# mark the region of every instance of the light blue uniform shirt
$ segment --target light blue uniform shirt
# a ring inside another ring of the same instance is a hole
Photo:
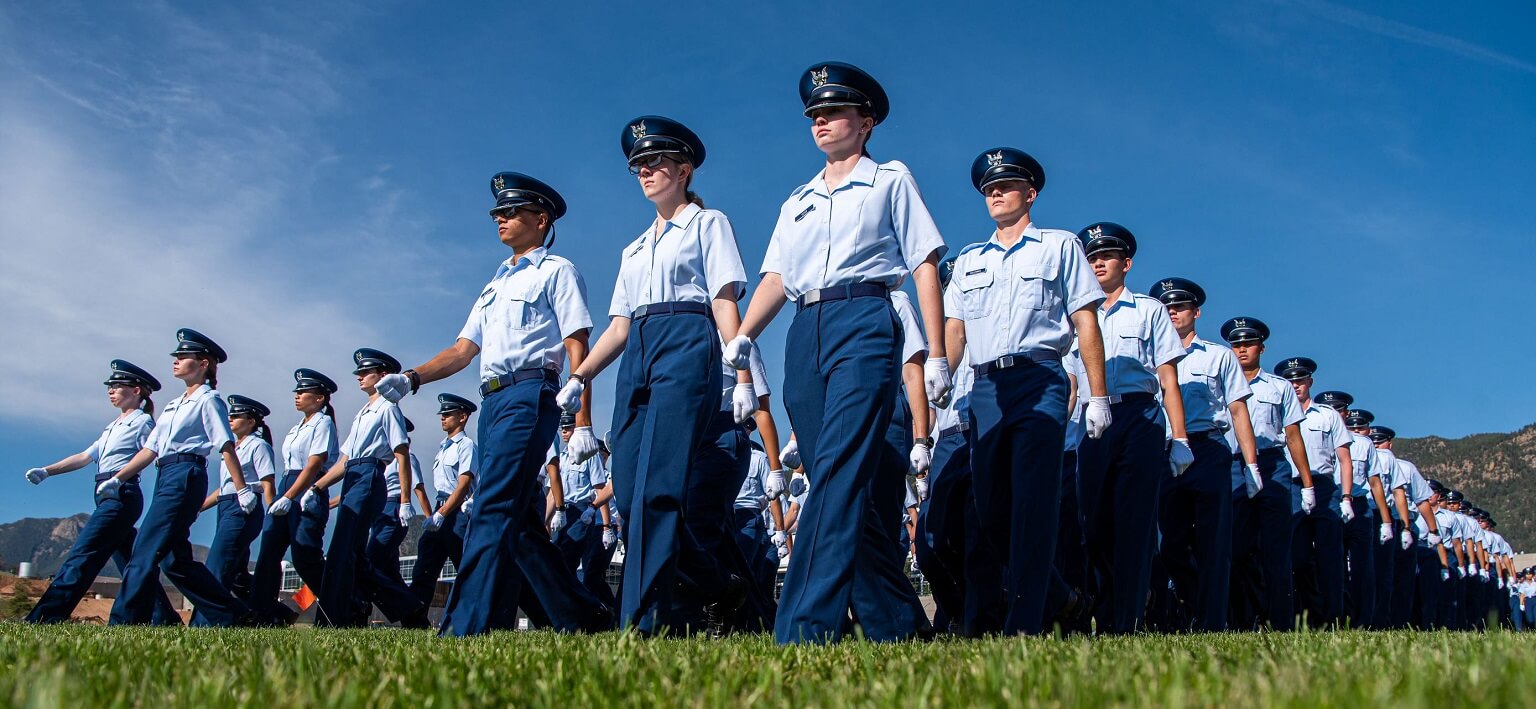
[[[520,258],[514,257],[503,262],[474,305],[458,338],[473,341],[479,348],[481,382],[522,369],[542,367],[560,371],[565,365],[564,338],[592,327],[583,279],[571,262],[540,247],[531,250]]]
[[[399,498],[401,490],[397,462],[392,456],[384,469],[384,474],[386,485],[386,500]],[[423,480],[422,469],[414,452],[408,453],[412,469],[413,486]]]
[[[609,475],[600,456],[593,456],[580,463],[574,462],[570,456],[563,453],[558,460],[565,504],[569,506],[573,505],[584,510],[597,496],[597,488],[608,483]]]
[[[1389,497],[1393,489],[1408,486],[1408,480],[1402,469],[1397,466],[1395,454],[1386,449],[1375,448],[1373,462],[1379,468],[1374,474],[1381,479]],[[1395,507],[1389,502],[1389,508],[1393,510],[1391,514],[1396,515]]]
[[[283,445],[284,459],[284,470],[289,471],[298,471],[304,468],[311,456],[324,455],[325,459],[322,473],[336,463],[341,452],[335,425],[332,419],[323,412],[316,412],[307,419],[294,426],[285,437]]]
[[[771,472],[768,459],[765,453],[754,446],[750,451],[749,471],[734,501],[734,508],[741,509],[763,510],[767,508],[766,499],[766,481]]]
[[[1293,424],[1300,424],[1305,414],[1289,382],[1273,374],[1261,370],[1248,383],[1253,395],[1247,402],[1258,449],[1263,450],[1278,448],[1285,449],[1285,428]]]
[[[259,436],[252,434],[237,443],[235,453],[240,464],[244,480],[248,486],[257,486],[262,479],[275,479],[276,471],[275,455],[270,444]],[[219,495],[235,495],[236,491],[226,466],[219,464],[220,480]]]
[[[1427,482],[1415,465],[1398,457],[1395,463],[1407,481],[1407,488],[1406,493],[1410,516],[1418,517],[1417,505],[1430,499],[1432,492]]]
[[[746,276],[731,224],[723,213],[690,204],[676,217],[662,223],[662,234],[657,237],[653,226],[624,248],[609,311],[610,316],[629,318],[642,305],[669,302],[695,302],[708,305],[717,295],[737,301],[745,289]]]
[[[1376,451],[1373,445],[1367,437],[1351,432],[1350,452],[1352,465],[1353,488],[1352,493],[1354,497],[1366,497],[1369,493],[1369,477],[1380,475],[1380,466],[1375,462]],[[1387,488],[1387,480],[1382,480],[1384,492]]]
[[[1448,562],[1454,565],[1456,561],[1454,554],[1449,547],[1451,539],[1445,535],[1450,531],[1447,526],[1451,521],[1451,514],[1448,510],[1436,509],[1434,513],[1443,544],[1447,546]],[[1415,527],[1416,545],[1428,547],[1426,539],[1429,531],[1426,521],[1420,516],[1415,518]]]
[[[154,426],[153,417],[141,410],[135,410],[119,417],[109,424],[95,442],[82,452],[97,464],[99,473],[112,474],[122,469],[145,446]]]
[[[1031,223],[1011,249],[1003,247],[995,234],[987,241],[968,245],[956,259],[954,274],[944,296],[946,317],[965,321],[967,348],[976,363],[989,362],[1008,354],[1047,350],[1063,356],[1073,344],[1074,330],[1070,317],[1075,311],[1101,303],[1105,297],[1075,235],[1065,231],[1038,228]]]
[[[228,407],[221,395],[205,383],[189,395],[173,399],[161,414],[145,446],[161,457],[176,454],[212,455],[221,450],[225,444],[235,442],[228,423]]]
[[[755,341],[751,346],[748,370],[750,374],[755,396],[759,397],[771,395],[771,391],[768,381],[768,377],[760,349]],[[724,385],[721,397],[720,411],[728,412],[732,410],[733,393],[738,374],[735,368],[722,360],[722,378]]]
[[[475,462],[476,446],[475,442],[462,432],[443,440],[434,459],[434,473],[432,482],[433,490],[436,496],[450,495],[457,488],[459,477],[463,475],[473,475],[473,467]]]
[[[969,400],[974,384],[974,374],[967,349],[962,355],[957,368],[952,375],[952,398],[949,406],[935,409],[935,420],[933,436],[938,437],[947,431],[958,427],[963,420],[968,422]]]
[[[905,292],[897,291],[891,293],[891,303],[902,329],[901,363],[911,362],[920,352],[925,355],[916,362],[921,365],[926,359],[927,344],[924,338],[922,327],[909,297]]]
[[[1096,309],[1106,351],[1106,373],[1108,393],[1111,397],[1136,393],[1156,394],[1161,391],[1156,369],[1161,365],[1176,362],[1185,355],[1185,350],[1162,303],[1155,299],[1123,289],[1119,298],[1107,311],[1101,307]]]
[[[1309,466],[1313,476],[1329,476],[1342,488],[1342,479],[1338,464],[1337,449],[1351,446],[1352,438],[1341,417],[1335,409],[1313,403],[1307,407],[1300,429],[1306,449]],[[1300,477],[1298,472],[1292,477]]]
[[[393,459],[395,449],[410,442],[405,427],[405,418],[397,405],[380,395],[363,407],[355,417],[349,433],[342,446],[342,452],[351,460],[372,458],[386,464]]]
[[[898,161],[878,164],[865,155],[838,189],[828,192],[823,169],[808,183],[796,188],[782,205],[760,272],[781,274],[785,295],[792,301],[814,289],[865,282],[883,283],[893,290],[902,284],[907,275],[936,253],[940,259],[948,250],[907,167]]]
[[[1189,433],[1205,432],[1224,433],[1231,429],[1231,419],[1229,407],[1232,403],[1249,399],[1253,395],[1234,353],[1228,348],[1202,339],[1196,336],[1186,350],[1186,356],[1177,363],[1178,378],[1185,411],[1186,429]]]

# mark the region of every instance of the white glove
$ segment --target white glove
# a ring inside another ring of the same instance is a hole
[[[786,533],[782,531],[775,531],[771,536],[772,543],[776,546],[786,546],[788,538]]]
[[[1301,504],[1304,514],[1310,515],[1316,507],[1316,502],[1315,489],[1312,487],[1304,487],[1301,491]]]
[[[1468,570],[1466,566],[1457,567],[1458,578],[1464,579],[1468,574]]]
[[[306,491],[300,500],[301,509],[312,514],[323,514],[326,510],[325,506],[314,489],[311,489]]]
[[[1263,476],[1258,464],[1254,463],[1246,465],[1247,475],[1244,482],[1248,498],[1253,498],[1263,489]]]
[[[249,485],[236,491],[237,502],[243,513],[249,515],[255,511],[259,502],[258,498],[252,486]]]
[[[567,449],[575,463],[582,463],[598,453],[598,443],[590,426],[581,426],[575,428],[567,443]]]
[[[780,497],[785,491],[787,487],[787,477],[784,470],[779,470],[771,471],[764,484],[764,492],[767,498],[771,500]]]
[[[912,474],[918,474],[926,472],[931,468],[932,449],[926,442],[918,442],[913,445],[909,457]]]
[[[558,393],[556,398],[557,404],[565,414],[573,414],[579,411],[581,407],[581,396],[584,390],[584,383],[579,379],[572,377],[565,384]]]
[[[1392,536],[1392,528],[1390,523],[1381,523],[1379,527],[1379,539],[1380,543],[1385,544],[1389,542]]]
[[[424,530],[434,532],[440,530],[445,522],[445,517],[441,511],[433,513],[424,523]]]
[[[275,517],[282,517],[289,513],[293,503],[293,500],[285,496],[278,496],[272,505],[268,508],[268,514]]]
[[[723,358],[726,363],[738,370],[747,370],[750,364],[750,356],[752,348],[752,340],[744,335],[739,335],[728,342],[723,350]]]
[[[25,472],[26,479],[32,484],[37,485],[50,476],[48,472],[45,468],[31,468]]]
[[[550,522],[550,530],[552,534],[558,533],[565,528],[567,523],[566,518],[566,513],[564,509],[559,509],[554,512]]]
[[[1109,397],[1104,397],[1090,397],[1083,418],[1086,434],[1091,439],[1099,439],[1112,423]]]
[[[383,397],[392,402],[397,402],[411,392],[411,381],[405,374],[387,374],[379,380],[375,388]]]
[[[1502,591],[1505,587],[1505,581],[1501,575],[1497,580],[1497,587]]]
[[[928,400],[941,408],[948,405],[952,382],[947,359],[940,357],[929,357],[924,364],[924,381]]]
[[[1485,568],[1480,570],[1479,575],[1484,581],[1490,580],[1490,573],[1488,569]]]
[[[602,534],[602,545],[604,549],[612,549],[617,540],[617,534],[616,530],[610,527],[604,527]]]
[[[1169,455],[1173,476],[1177,477],[1183,474],[1194,462],[1194,456],[1187,439],[1177,438],[1172,441],[1169,451]]]
[[[402,503],[398,509],[397,516],[399,523],[402,527],[408,527],[411,520],[417,516],[413,506],[408,503]]]
[[[1353,522],[1355,515],[1352,505],[1352,498],[1345,497],[1341,500],[1339,509],[1341,517],[1345,523]]]
[[[738,383],[733,387],[732,400],[732,410],[735,423],[739,425],[748,420],[758,409],[758,400],[751,383]]]
[[[1410,529],[1404,529],[1400,535],[1402,549],[1407,550],[1413,545],[1413,535]]]
[[[1441,544],[1441,538],[1437,532],[1430,532],[1425,539],[1428,545],[1432,547],[1437,546]]]
[[[473,498],[469,498],[471,499],[466,499],[460,508],[460,513],[466,515],[470,515],[473,502]]]
[[[123,481],[114,476],[106,479],[97,486],[95,494],[98,500],[111,499],[118,499],[118,493]]]
[[[928,499],[929,491],[929,485],[927,477],[921,477],[923,478],[918,478],[914,481],[919,501],[924,501]]]
[[[1479,568],[1476,562],[1474,562],[1470,564],[1469,563],[1467,575],[1478,575],[1479,571]]]
[[[1448,581],[1450,576],[1449,569],[1443,568],[1442,571],[1442,581]]]
[[[785,468],[791,470],[800,468],[802,463],[798,448],[798,444],[796,439],[792,439],[781,449],[780,456],[780,460]]]

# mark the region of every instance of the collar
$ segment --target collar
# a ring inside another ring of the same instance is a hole
[[[1107,315],[1118,309],[1122,304],[1128,307],[1136,307],[1136,294],[1127,287],[1122,287],[1120,296],[1111,304],[1109,308],[1101,311]]]
[[[515,255],[504,260],[498,269],[496,276],[498,278],[505,274],[516,270],[525,260],[534,268],[539,268],[548,254],[546,247],[540,246],[530,250],[520,257]]]
[[[840,186],[831,192],[841,191],[856,183],[866,186],[872,186],[879,166],[867,155],[862,155],[851,172]],[[831,196],[826,190],[825,167],[815,175],[809,184],[810,188],[806,193],[812,192],[824,196]]]
[[[462,441],[466,438],[466,434],[463,431],[453,436],[444,439],[441,446],[444,450],[445,449]]]
[[[695,203],[689,203],[676,217],[665,221],[666,227],[661,234],[664,235],[675,228],[685,230],[703,209]]]
[[[201,385],[189,395],[183,395],[183,397],[179,397],[173,402],[178,406],[185,403],[194,403],[204,398],[214,390],[205,382]]]
[[[1192,351],[1196,349],[1203,351],[1207,350],[1214,346],[1213,343],[1204,340],[1196,334],[1187,349],[1187,351]]]
[[[1020,235],[1020,239],[1011,248],[1003,246],[998,238],[998,230],[994,229],[992,234],[986,243],[986,249],[996,248],[1007,253],[1022,246],[1026,240],[1032,240],[1038,242],[1042,241],[1040,236],[1041,230],[1031,221]]]

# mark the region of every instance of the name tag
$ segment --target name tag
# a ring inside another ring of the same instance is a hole
[[[812,204],[805,209],[797,215],[794,219],[795,222],[799,222],[811,212],[815,210],[815,204]]]

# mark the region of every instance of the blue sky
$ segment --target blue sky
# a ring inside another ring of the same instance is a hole
[[[871,144],[875,157],[909,165],[952,248],[987,237],[992,227],[967,175],[972,157],[998,143],[1027,149],[1044,163],[1049,178],[1034,215],[1040,225],[1074,230],[1103,218],[1128,225],[1142,243],[1130,284],[1140,291],[1164,275],[1193,277],[1211,294],[1200,329],[1211,340],[1225,317],[1255,315],[1273,326],[1270,361],[1297,353],[1320,361],[1319,386],[1345,389],[1406,436],[1511,430],[1532,421],[1530,377],[1501,378],[1536,341],[1522,306],[1533,223],[1528,173],[1536,163],[1536,57],[1529,41],[1536,11],[1528,2],[1479,3],[1474,11],[1441,3],[1193,2],[1172,3],[756,3],[670,3],[660,7],[500,4],[477,11],[394,4],[29,3],[0,7],[0,319],[7,345],[0,349],[0,521],[87,510],[91,490],[84,475],[28,486],[21,471],[82,449],[113,415],[100,385],[109,359],[123,357],[167,374],[174,329],[190,325],[218,339],[231,353],[220,388],[267,401],[280,434],[293,422],[288,391],[294,366],[316,367],[346,383],[351,350],[374,345],[414,364],[451,342],[480,287],[506,255],[487,216],[489,176],[500,169],[530,172],[560,188],[572,204],[555,246],[584,271],[594,314],[606,313],[619,250],[654,214],[625,170],[617,138],[629,117],[656,112],[689,123],[710,147],[695,188],[732,218],[749,272],[757,270],[780,200],[821,166],[797,102],[796,81],[806,65],[835,58],[864,66],[887,86],[894,110]],[[427,459],[437,442],[432,394],[474,390],[468,372],[406,402]],[[763,338],[777,385],[787,316]],[[607,429],[611,376],[598,380],[597,428]],[[336,402],[345,422],[363,400],[350,388]]]

